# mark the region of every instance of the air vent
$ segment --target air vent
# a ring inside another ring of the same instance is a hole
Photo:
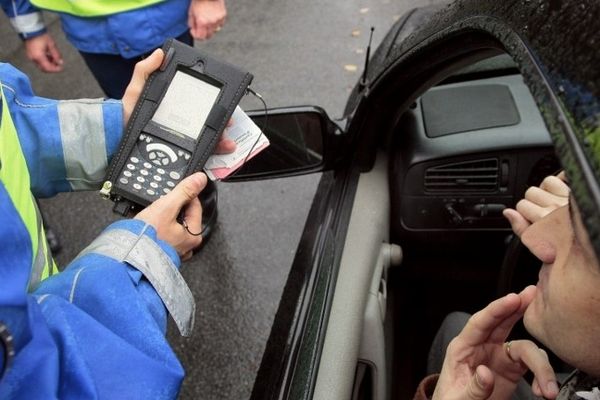
[[[452,191],[487,192],[497,190],[499,178],[499,164],[497,159],[486,159],[449,164],[428,168],[425,173],[425,190],[429,192],[448,192]]]

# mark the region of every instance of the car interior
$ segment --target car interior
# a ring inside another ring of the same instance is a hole
[[[514,207],[529,186],[540,184],[544,177],[559,172],[561,168],[546,127],[533,97],[512,59],[506,55],[497,55],[456,71],[425,91],[402,115],[397,115],[393,127],[386,134],[372,169],[360,175],[335,291],[314,398],[326,398],[343,377],[344,364],[354,364],[352,399],[412,398],[418,384],[425,376],[430,345],[444,317],[452,311],[475,312],[499,296],[535,283],[540,265],[514,235],[501,213],[505,207]],[[345,358],[352,329],[361,331],[357,358]],[[361,286],[367,286],[368,298],[363,306],[358,295]],[[516,337],[528,337],[524,327],[517,325],[512,333]],[[343,314],[358,314],[365,309],[362,321]],[[563,368],[551,357],[559,371]]]
[[[391,240],[406,249],[403,265],[390,270],[388,293],[393,294],[394,348],[394,376],[403,381],[397,387],[401,399],[410,397],[413,393],[402,393],[403,389],[411,392],[426,374],[427,352],[444,316],[453,311],[475,312],[497,297],[536,283],[540,262],[536,261],[514,236],[501,211],[507,207],[514,207],[529,186],[538,186],[546,176],[559,172],[560,164],[555,155],[550,137],[536,104],[522,77],[515,68],[509,68],[510,58],[501,55],[487,64],[504,63],[506,68],[478,72],[474,66],[453,76],[427,91],[400,119],[394,138],[390,163],[391,215]],[[518,338],[527,334],[520,325],[513,333]],[[404,321],[411,321],[412,329],[406,329]]]

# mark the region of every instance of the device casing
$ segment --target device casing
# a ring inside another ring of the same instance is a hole
[[[165,54],[165,59],[159,70],[150,75],[130,118],[120,145],[109,166],[104,185],[100,193],[116,202],[115,211],[125,214],[136,205],[146,206],[167,192],[186,176],[202,170],[207,160],[212,154],[236,107],[245,93],[253,78],[252,74],[228,63],[220,61],[197,49],[170,38],[162,47]],[[210,84],[220,87],[220,91],[212,108],[196,140],[172,134],[168,129],[162,129],[151,121],[172,80],[179,69]],[[178,156],[177,161],[163,166],[155,156],[166,152],[154,152],[155,159],[148,159],[148,146],[152,143],[168,144]],[[171,174],[179,179],[165,180]],[[149,164],[153,168],[144,168]],[[166,171],[159,175],[157,171]],[[169,188],[163,182],[169,182]],[[133,164],[132,159],[139,161]],[[145,175],[138,174],[143,171]]]

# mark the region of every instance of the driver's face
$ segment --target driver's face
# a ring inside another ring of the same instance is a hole
[[[594,376],[600,376],[600,268],[587,234],[583,227],[579,213],[572,199],[569,206],[561,207],[529,227],[522,235],[522,241],[543,264],[539,274],[536,296],[524,315],[524,323],[529,332],[547,346],[564,361]]]

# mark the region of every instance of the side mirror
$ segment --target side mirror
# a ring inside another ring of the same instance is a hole
[[[328,167],[332,162],[326,158],[326,148],[331,148],[327,144],[331,142],[332,138],[341,134],[340,128],[330,120],[325,111],[319,107],[309,106],[270,109],[266,111],[251,111],[247,113],[266,135],[271,143],[267,148],[248,161],[235,173],[223,180],[228,182],[243,181],[292,176],[322,171]]]

